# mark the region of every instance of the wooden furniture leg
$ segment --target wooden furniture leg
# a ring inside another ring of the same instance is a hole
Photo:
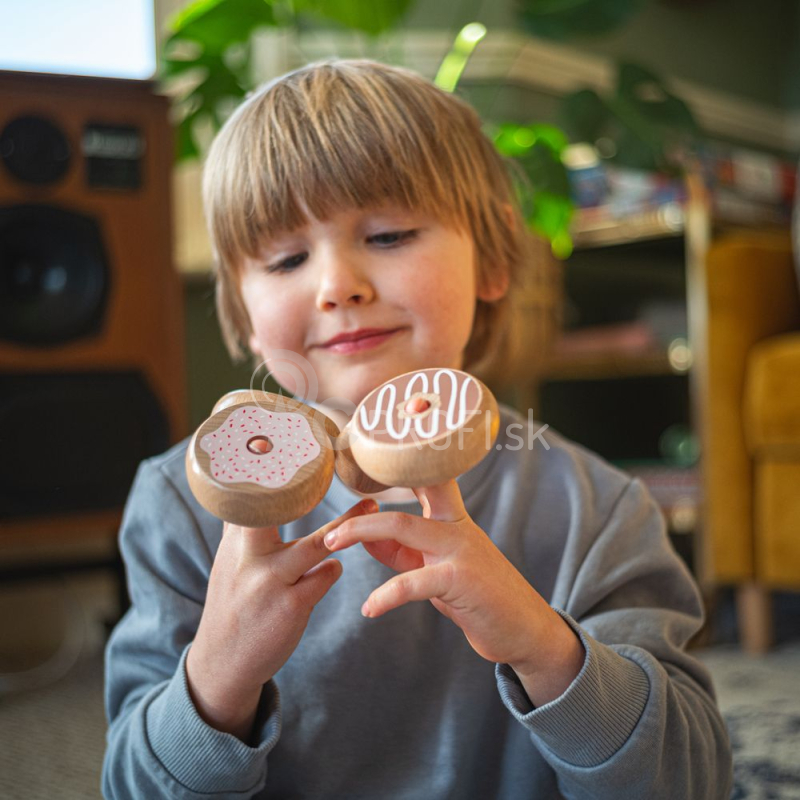
[[[764,586],[754,582],[739,585],[736,595],[737,614],[741,645],[746,652],[756,655],[766,653],[773,644],[774,633],[772,599],[769,590]]]

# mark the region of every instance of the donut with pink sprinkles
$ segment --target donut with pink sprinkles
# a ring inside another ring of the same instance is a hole
[[[225,484],[246,482],[270,488],[285,487],[303,466],[314,460],[320,453],[321,447],[314,435],[307,419],[299,413],[269,411],[254,405],[239,406],[224,419],[220,427],[200,438],[200,448],[210,456],[209,474],[218,482]]]

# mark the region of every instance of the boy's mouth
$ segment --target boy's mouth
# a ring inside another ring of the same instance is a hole
[[[391,329],[377,328],[365,328],[339,334],[320,345],[331,352],[348,353],[371,348],[380,344],[402,329],[398,328]]]

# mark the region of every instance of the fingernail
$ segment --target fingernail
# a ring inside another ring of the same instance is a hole
[[[325,545],[330,549],[332,548],[336,541],[337,536],[335,532],[330,532],[325,535],[324,540]]]
[[[371,617],[370,613],[368,601],[366,601],[362,606],[361,611],[362,615],[366,617]]]

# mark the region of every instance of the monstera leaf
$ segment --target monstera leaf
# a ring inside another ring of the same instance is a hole
[[[523,23],[535,35],[562,40],[577,35],[592,35],[606,33],[618,27],[641,10],[651,0],[518,0]]]
[[[573,141],[613,144],[611,159],[623,165],[640,169],[669,171],[677,166],[670,159],[670,145],[680,140],[684,142],[694,140],[701,132],[688,106],[666,88],[655,74],[638,65],[624,63],[620,65],[616,90],[611,96],[603,98],[592,90],[582,90],[564,98],[561,110],[561,121]]]
[[[193,0],[171,20],[171,34],[165,43],[159,76],[168,85],[180,79],[183,89],[176,102],[180,118],[177,139],[179,160],[197,157],[199,149],[195,135],[195,126],[204,122],[216,131],[224,121],[226,110],[254,87],[255,79],[252,74],[250,40],[256,30],[268,27],[297,27],[304,18],[340,25],[375,37],[399,23],[414,0],[260,0]]]
[[[172,34],[167,41],[168,45],[176,41],[191,41],[201,46],[204,54],[221,53],[234,44],[246,42],[254,30],[260,26],[277,25],[272,4],[261,0],[195,0],[174,16],[171,22]]]

